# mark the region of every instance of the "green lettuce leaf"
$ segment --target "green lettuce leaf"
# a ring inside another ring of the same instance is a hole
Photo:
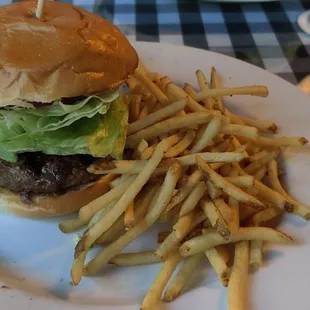
[[[76,104],[68,105],[64,104],[60,101],[53,102],[53,105],[43,108],[35,109],[27,109],[18,107],[14,107],[10,109],[6,109],[0,110],[0,112],[6,121],[8,128],[17,124],[18,124],[28,133],[33,133],[37,132],[58,130],[60,128],[68,126],[80,119],[84,117],[91,118],[98,113],[103,114],[107,113],[108,110],[112,101],[118,97],[118,92],[111,92],[111,93],[93,96],[90,96],[75,103]]]
[[[12,162],[16,162],[18,153],[39,151],[48,154],[61,155],[87,154],[97,157],[105,157],[109,155],[115,158],[121,158],[124,149],[128,116],[127,106],[124,101],[122,96],[118,96],[118,93],[110,93],[112,94],[92,96],[82,100],[72,105],[65,105],[60,102],[56,102],[52,106],[35,110],[20,108],[19,107],[8,110],[0,110],[0,158]]]

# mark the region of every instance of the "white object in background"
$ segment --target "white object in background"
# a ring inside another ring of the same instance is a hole
[[[298,20],[298,24],[303,31],[308,34],[310,34],[310,10],[306,11],[300,15],[299,14]]]
[[[250,3],[267,2],[274,2],[279,0],[201,0],[202,2],[206,2],[223,3]]]
[[[36,16],[39,19],[41,19],[43,11],[44,1],[45,0],[37,0]]]
[[[305,77],[298,85],[299,88],[306,93],[310,95],[310,75],[309,75]]]

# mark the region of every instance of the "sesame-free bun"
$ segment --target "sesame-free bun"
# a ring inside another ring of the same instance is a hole
[[[99,16],[72,5],[55,1],[45,1],[42,18],[36,18],[35,13],[37,1],[21,1],[0,8],[0,107],[17,99],[38,102],[51,102],[60,98],[67,98],[109,91],[117,88],[137,66],[138,62],[137,53],[117,27]]]
[[[6,189],[0,188],[0,211],[14,214],[20,217],[35,218],[44,218],[73,213],[79,211],[80,208],[94,200],[105,193],[110,189],[109,183],[115,178],[115,175],[108,175],[103,177],[97,182],[78,190],[71,191],[59,196],[54,196],[36,197],[31,204],[24,204],[20,199],[19,194],[14,193]]]

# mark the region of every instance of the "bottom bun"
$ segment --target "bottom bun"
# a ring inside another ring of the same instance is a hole
[[[21,217],[34,218],[52,217],[59,215],[63,215],[77,212],[80,208],[107,192],[110,188],[109,183],[117,176],[109,174],[103,177],[98,181],[80,189],[71,191],[59,196],[37,196],[32,203],[28,204],[23,203],[20,198],[20,195],[5,189],[0,189],[0,211],[14,214]]]

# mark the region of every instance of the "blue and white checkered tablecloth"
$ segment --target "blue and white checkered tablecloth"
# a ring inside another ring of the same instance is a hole
[[[213,3],[206,1],[185,0],[187,1],[163,0],[63,0],[99,14],[116,24],[130,40],[164,42],[191,46],[209,50],[229,55],[249,62],[266,69],[278,75],[295,84],[301,80],[304,76],[310,73],[310,37],[303,33],[297,24],[297,16],[310,7],[310,0],[293,0],[258,3]],[[10,0],[0,0],[0,5],[9,4]]]

